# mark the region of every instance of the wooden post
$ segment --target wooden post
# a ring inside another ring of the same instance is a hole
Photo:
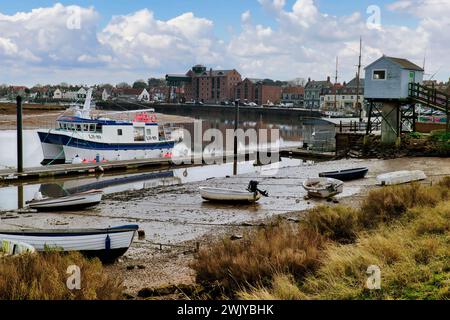
[[[22,100],[21,96],[17,96],[16,98],[17,108],[17,172],[22,174],[23,170],[23,136],[22,109]]]
[[[236,100],[235,103],[235,116],[234,144],[234,154],[233,171],[233,175],[237,175],[237,165],[238,151],[238,147],[237,134],[239,118],[239,100]]]
[[[367,126],[366,131],[366,135],[368,135],[371,131],[371,116],[373,108],[373,101],[370,101],[369,111],[368,118]]]
[[[448,110],[449,104],[449,97],[447,97],[446,102],[446,132],[449,132],[450,131],[449,112],[449,108]]]

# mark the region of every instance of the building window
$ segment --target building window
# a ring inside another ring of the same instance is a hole
[[[373,75],[372,79],[375,80],[385,80],[386,78],[386,70],[373,70]]]
[[[117,129],[117,132],[118,136],[122,136],[123,134],[122,129]]]

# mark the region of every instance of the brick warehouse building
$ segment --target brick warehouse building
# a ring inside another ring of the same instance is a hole
[[[202,65],[196,65],[184,75],[170,74],[166,75],[166,79],[169,85],[174,86],[184,86],[184,96],[187,101],[199,101],[207,103],[214,103],[233,100],[234,96],[234,87],[242,80],[240,73],[234,69],[230,70],[218,70],[208,69]]]
[[[281,98],[282,92],[282,87],[266,83],[263,79],[253,79],[247,78],[244,80],[237,84],[234,90],[234,98],[242,101],[253,102],[257,103],[259,105],[267,104],[271,103],[275,104],[279,102]]]

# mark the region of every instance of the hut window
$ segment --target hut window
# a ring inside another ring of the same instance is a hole
[[[118,136],[122,136],[123,134],[122,129],[117,129],[117,132]]]
[[[373,80],[385,80],[386,78],[386,70],[374,70],[373,73]]]

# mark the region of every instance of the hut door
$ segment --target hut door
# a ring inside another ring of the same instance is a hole
[[[409,74],[409,83],[415,83],[415,73],[414,71],[410,71]]]

